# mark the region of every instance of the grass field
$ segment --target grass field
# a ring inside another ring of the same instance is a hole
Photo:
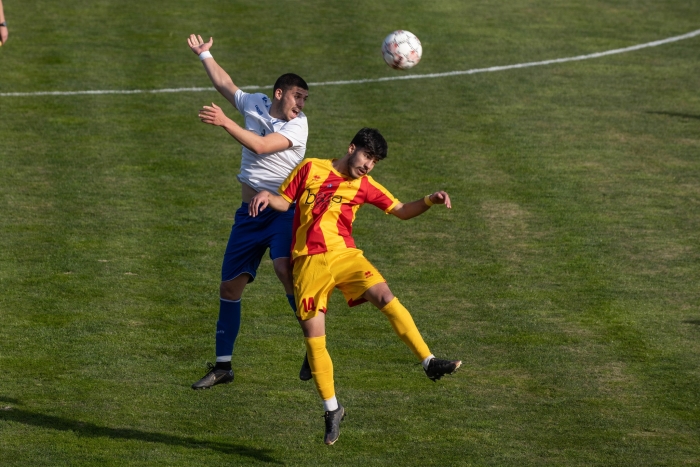
[[[436,209],[405,223],[368,206],[359,211],[355,239],[411,312],[435,354],[465,360],[460,372],[435,384],[429,381],[381,314],[367,305],[349,310],[336,292],[328,316],[329,350],[334,360],[337,392],[348,411],[337,445],[324,447],[321,404],[312,385],[296,379],[304,344],[268,258],[244,296],[243,323],[234,358],[235,383],[205,392],[189,389],[213,358],[220,262],[241,191],[236,181],[241,149],[223,130],[200,124],[196,112],[203,103],[226,104],[216,92],[0,97],[0,465],[283,465],[666,466],[700,464],[700,38],[586,61],[466,76],[312,87],[306,109],[310,128],[307,157],[339,157],[359,127],[377,126],[389,140],[389,156],[372,174],[404,202],[441,188],[452,194],[454,210]],[[294,70],[312,83],[399,76],[384,64],[378,50],[384,36],[394,29],[409,29],[423,41],[424,59],[410,74],[438,73],[583,55],[662,39],[700,29],[700,3],[680,0],[510,1],[295,1],[127,2],[73,0],[50,2],[5,0],[11,38],[0,50],[0,92],[135,90],[210,86],[201,65],[185,44],[190,32],[214,37],[213,55],[240,86],[271,85],[279,74]]]

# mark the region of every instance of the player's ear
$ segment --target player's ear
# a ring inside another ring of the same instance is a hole
[[[277,88],[274,92],[274,98],[278,100],[280,100],[282,99],[283,91],[281,88]]]
[[[353,154],[356,148],[356,146],[355,145],[351,143],[348,148],[348,154]]]

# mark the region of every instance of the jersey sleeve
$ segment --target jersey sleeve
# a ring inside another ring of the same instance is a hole
[[[365,202],[374,205],[388,214],[400,201],[393,196],[387,189],[377,182],[372,177],[367,176],[368,183]]]
[[[306,187],[307,178],[312,166],[312,161],[302,161],[289,175],[281,184],[278,190],[279,194],[288,202],[292,203],[298,200]]]
[[[245,92],[239,89],[234,93],[234,100],[236,109],[242,114],[244,114],[245,107],[251,94]]]
[[[281,129],[276,132],[284,136],[292,142],[293,147],[301,148],[305,148],[308,135],[308,126],[306,116],[302,114],[284,124]]]

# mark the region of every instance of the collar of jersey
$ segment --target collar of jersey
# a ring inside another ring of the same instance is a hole
[[[353,182],[356,180],[360,180],[358,179],[354,179],[350,177],[347,177],[341,173],[333,166],[333,162],[339,159],[335,158],[330,160],[330,166],[332,171],[339,176],[346,182]],[[368,176],[366,174],[362,176],[364,177]]]

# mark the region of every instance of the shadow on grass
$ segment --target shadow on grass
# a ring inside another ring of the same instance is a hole
[[[687,319],[689,320],[684,320],[683,323],[690,324],[692,324],[700,326],[700,319]]]
[[[683,113],[672,112],[660,111],[649,111],[645,113],[651,114],[662,115],[663,115],[667,116],[685,118],[690,119],[696,119],[700,120],[700,115],[687,114]]]
[[[0,421],[10,421],[38,427],[74,432],[80,436],[135,440],[201,449],[209,449],[222,452],[226,454],[244,456],[263,462],[285,465],[284,463],[270,456],[267,450],[255,449],[236,444],[201,441],[194,438],[177,436],[125,428],[112,428],[68,419],[55,416],[31,412],[13,407],[0,408]],[[20,401],[2,397],[0,401],[18,404]]]
[[[17,399],[0,396],[0,402],[11,403],[16,404],[20,404],[22,403],[18,400]]]

